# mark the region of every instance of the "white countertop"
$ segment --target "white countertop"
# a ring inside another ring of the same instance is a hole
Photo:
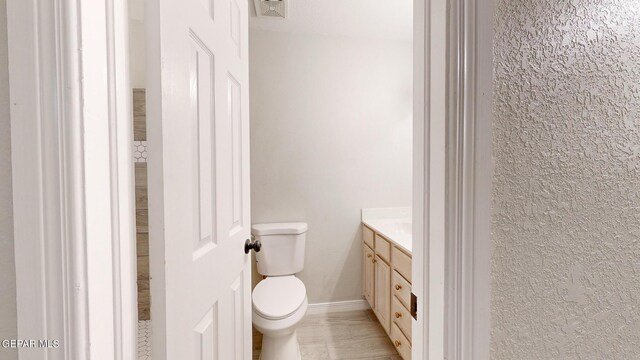
[[[411,207],[396,207],[394,208],[374,208],[362,209],[362,222],[366,225],[392,242],[397,246],[409,253],[412,253],[412,216]]]

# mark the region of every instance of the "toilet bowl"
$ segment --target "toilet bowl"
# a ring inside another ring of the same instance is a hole
[[[260,360],[300,360],[301,356],[296,333],[296,328],[306,313],[308,305],[305,285],[294,275],[303,270],[307,223],[271,223],[252,225],[252,233],[261,244],[261,250],[256,253],[257,271],[267,277],[257,284],[252,293],[252,318],[254,327],[263,334],[261,355]]]
[[[308,303],[304,283],[294,276],[268,277],[257,285],[252,294],[253,310],[253,326],[264,335],[260,360],[266,360],[280,359],[285,360],[300,360],[301,357],[295,330],[306,313]]]

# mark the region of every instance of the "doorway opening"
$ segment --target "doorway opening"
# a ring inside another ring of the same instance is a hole
[[[149,260],[149,221],[147,160],[148,156],[147,145],[146,86],[146,45],[145,0],[128,0],[129,61],[129,68],[131,89],[133,130],[133,159],[134,165],[136,237],[136,257],[137,271],[136,275],[137,293],[138,324],[137,351],[139,360],[147,360],[151,358],[151,302]]]
[[[252,223],[301,221],[308,224],[304,269],[295,275],[305,284],[309,307],[297,330],[302,353],[313,358],[365,358],[410,356],[412,340],[411,301],[413,117],[413,0],[396,1],[391,7],[374,6],[368,1],[307,2],[289,1],[289,11],[286,18],[251,13],[249,21]],[[254,356],[260,356],[263,333],[254,329]],[[259,287],[263,276],[255,270],[252,284]]]
[[[286,19],[261,16],[251,2],[248,17],[251,147],[251,223],[303,221],[309,224],[305,269],[297,275],[305,285],[309,304],[308,321],[301,324],[302,351],[317,352],[338,358],[366,344],[371,356],[410,357],[412,339],[411,300],[413,169],[413,1],[404,0],[389,11],[366,3],[338,2],[332,6],[295,1],[288,3]],[[147,112],[148,42],[145,0],[128,0],[130,65],[133,116],[136,216],[139,359],[148,359],[151,351],[152,306],[149,258],[149,243],[155,240],[149,236],[148,165],[147,132],[149,118]],[[262,335],[254,329],[254,356],[260,355]],[[252,289],[262,280],[253,260]],[[322,332],[331,334],[326,338],[317,335]]]

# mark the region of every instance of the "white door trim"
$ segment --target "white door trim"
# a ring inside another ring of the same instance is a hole
[[[413,359],[489,359],[490,245],[491,153],[492,38],[493,1],[476,6],[477,0],[415,0],[414,5],[414,237],[414,274],[413,291],[418,297],[418,316],[414,326]]]
[[[447,48],[448,0],[414,0],[414,115],[413,204],[413,243],[412,291],[417,297],[417,320],[413,322],[412,358],[435,360],[443,359],[445,355],[445,274],[446,206],[446,153],[447,79]]]
[[[127,5],[125,0],[107,0],[104,6],[98,6],[90,0],[7,0],[8,24],[15,253],[18,314],[18,338],[58,340],[61,348],[20,349],[20,359],[74,359],[97,358],[130,359],[136,357],[135,254],[133,203],[133,175],[127,43]]]
[[[491,157],[492,89],[492,35],[493,1],[483,2],[481,7],[476,6],[476,0],[457,0],[452,3],[449,46],[450,66],[450,93],[447,140],[449,152],[447,161],[449,181],[447,208],[448,223],[447,246],[447,267],[446,358],[454,360],[479,359],[490,359],[490,331],[490,256],[491,252],[490,231],[490,212],[492,168]]]

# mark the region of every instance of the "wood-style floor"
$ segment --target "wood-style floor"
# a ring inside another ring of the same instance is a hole
[[[357,359],[380,360],[401,360],[389,338],[371,310],[362,311],[344,312],[316,315],[307,315],[297,329],[298,338],[303,360],[334,360],[343,359],[348,360]],[[253,356],[255,360],[259,359],[262,340],[262,335],[254,329],[253,334]]]

